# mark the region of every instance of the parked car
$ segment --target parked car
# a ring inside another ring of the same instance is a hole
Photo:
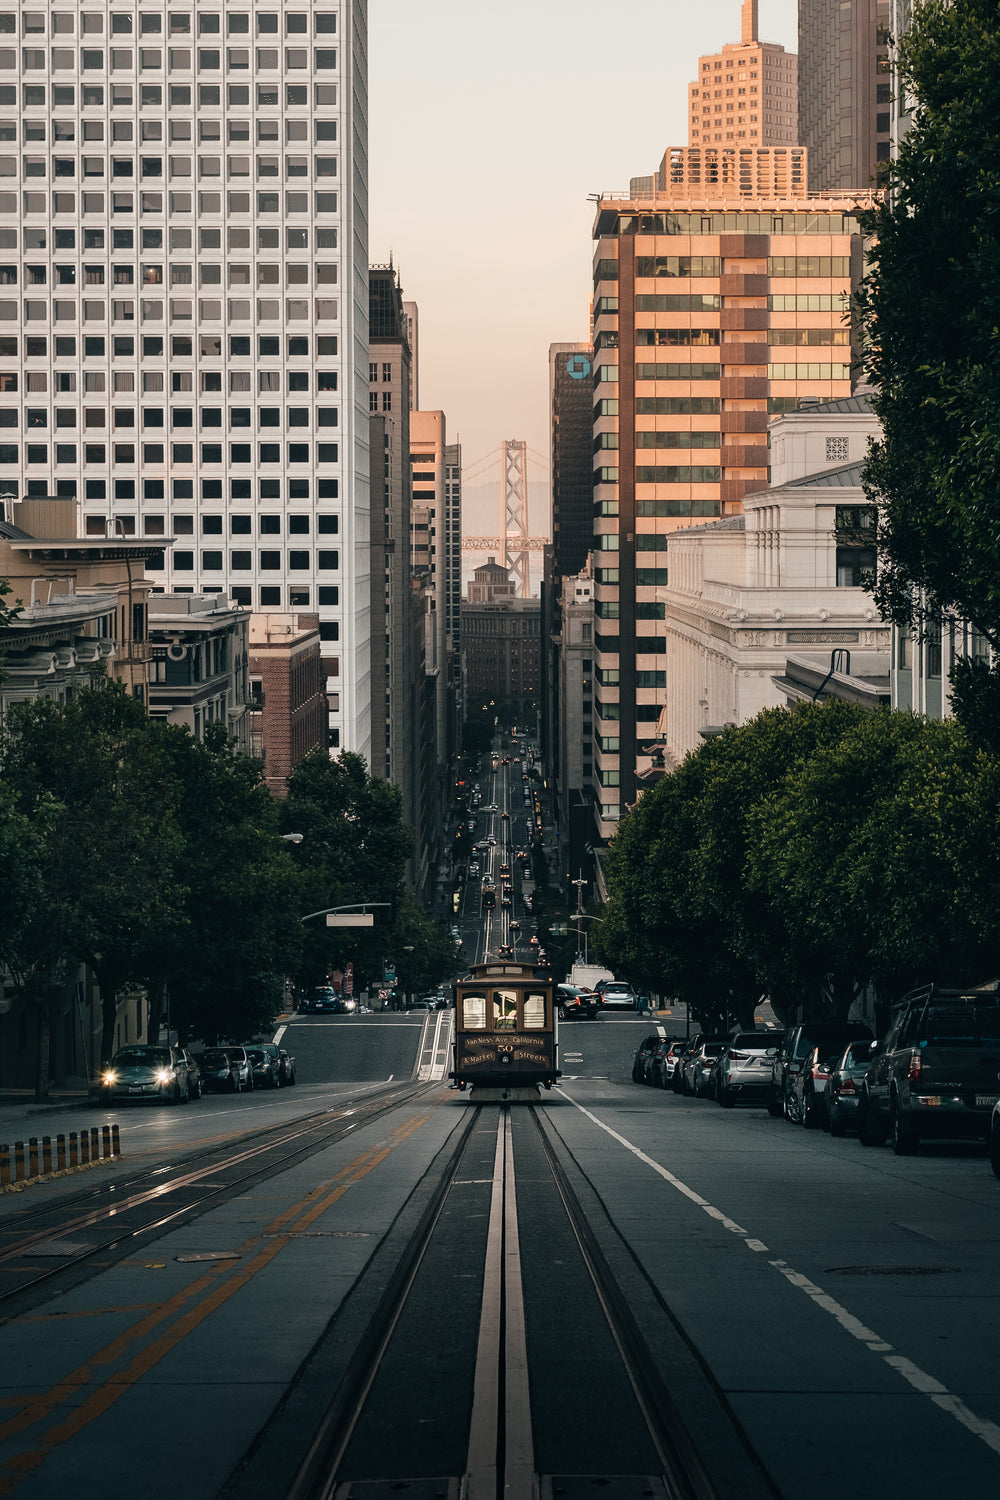
[[[675,1066],[670,1082],[670,1086],[674,1092],[679,1094],[684,1092],[684,1069],[687,1062],[703,1039],[702,1033],[697,1033],[685,1040],[682,1048],[677,1055]]]
[[[711,1075],[726,1046],[726,1040],[717,1038],[703,1040],[685,1059],[682,1092],[686,1095],[701,1098],[710,1096],[711,1090]]]
[[[648,1070],[653,1058],[658,1054],[665,1043],[665,1039],[658,1034],[651,1034],[643,1039],[633,1055],[633,1060],[631,1077],[633,1082],[640,1083],[652,1082]]]
[[[818,1045],[829,1045],[831,1052],[844,1047],[853,1040],[874,1040],[872,1029],[862,1023],[811,1021],[798,1024],[786,1031],[772,1064],[771,1083],[766,1095],[768,1113],[773,1117],[787,1116],[787,1097],[793,1081],[801,1069],[809,1053]]]
[[[872,1059],[872,1043],[867,1041],[850,1042],[830,1072],[825,1092],[826,1108],[830,1131],[833,1136],[843,1136],[847,1130],[856,1128],[861,1085]]]
[[[279,1086],[280,1072],[276,1049],[272,1051],[258,1044],[247,1046],[246,1052],[251,1066],[254,1087],[271,1088],[275,1089]]]
[[[602,1009],[601,999],[597,992],[566,983],[556,985],[554,1001],[561,1019],[577,1018],[584,1016],[589,1019],[594,1019]]]
[[[225,1050],[217,1048],[206,1049],[200,1056],[199,1061],[202,1085],[204,1091],[236,1093],[239,1087],[238,1073],[236,1067]]]
[[[238,1091],[252,1091],[254,1086],[253,1072],[251,1062],[246,1050],[242,1045],[227,1044],[225,1049],[237,1073]]]
[[[880,1143],[889,1135],[896,1155],[912,1154],[924,1138],[991,1138],[991,1119],[1000,1095],[1000,996],[997,984],[978,990],[943,989],[931,984],[908,994],[894,1008],[890,1026],[865,1075],[858,1110],[858,1137],[865,1146]]]
[[[134,1044],[118,1049],[100,1078],[100,1097],[107,1102],[129,1099],[153,1098],[167,1103],[182,1104],[201,1096],[200,1074],[192,1056],[183,1049],[163,1044]]]
[[[731,1108],[741,1099],[764,1098],[771,1084],[772,1065],[781,1037],[780,1032],[751,1031],[738,1033],[730,1038],[719,1060],[716,1082],[716,1099],[722,1107]]]
[[[304,1013],[310,1014],[323,1013],[336,1013],[338,997],[337,993],[332,986],[320,986],[307,991],[300,1004],[300,1010]]]
[[[649,1080],[653,1087],[671,1088],[678,1064],[687,1044],[684,1038],[669,1040],[667,1046],[655,1054],[652,1060]]]
[[[826,1042],[813,1048],[799,1071],[791,1080],[786,1096],[785,1116],[790,1122],[802,1124],[806,1129],[830,1128],[826,1104],[826,1093],[829,1077],[841,1054],[841,1044]]]

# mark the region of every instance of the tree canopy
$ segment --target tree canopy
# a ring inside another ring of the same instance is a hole
[[[884,617],[921,635],[939,628],[943,612],[954,611],[1000,652],[1000,534],[996,477],[1000,467],[1000,37],[995,0],[926,0],[912,11],[912,27],[899,46],[902,92],[915,101],[911,128],[887,174],[888,199],[861,218],[871,241],[868,271],[858,296],[867,372],[878,389],[873,402],[883,428],[865,466],[863,486],[878,512],[878,571],[874,594]],[[956,710],[981,737],[1000,747],[1000,670],[966,659],[955,676]]]
[[[260,761],[236,752],[221,726],[212,726],[201,743],[180,727],[153,720],[122,685],[106,682],[61,705],[42,699],[9,709],[0,746],[0,891],[0,962],[13,976],[23,998],[40,1007],[39,1092],[48,1082],[48,1020],[52,997],[85,963],[99,980],[103,1016],[102,1059],[113,1045],[119,995],[129,987],[148,987],[152,998],[151,1032],[168,1017],[182,1039],[238,1040],[266,1028],[283,1005],[285,976],[309,979],[354,961],[359,987],[380,977],[382,958],[393,955],[417,988],[455,972],[457,952],[441,927],[428,918],[404,886],[412,835],[402,822],[399,790],[369,775],[362,757],[345,753],[334,763],[321,751],[299,764],[284,802],[276,802],[265,787]],[[366,901],[385,902],[380,930],[334,929],[301,920],[309,911]],[[283,830],[303,833],[300,846],[281,841]]]
[[[591,942],[600,957],[622,974],[687,1003],[703,1025],[718,1030],[730,1019],[749,1026],[760,998],[766,995],[780,1017],[843,1017],[866,985],[888,1000],[922,978],[968,982],[988,976],[1000,965],[1000,856],[997,852],[999,760],[975,746],[957,721],[927,721],[909,714],[866,710],[836,700],[764,713],[706,743],[646,793],[620,826],[608,855],[609,901]]]

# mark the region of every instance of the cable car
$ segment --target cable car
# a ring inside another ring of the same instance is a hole
[[[455,1026],[453,1078],[461,1091],[470,1086],[472,1102],[530,1100],[539,1099],[539,1084],[549,1090],[559,1076],[551,979],[537,979],[533,965],[506,960],[474,964],[466,977],[455,984]]]

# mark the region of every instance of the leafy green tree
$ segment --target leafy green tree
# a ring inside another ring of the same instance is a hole
[[[418,993],[426,991],[464,971],[465,965],[460,953],[441,924],[432,920],[423,910],[411,892],[404,890],[398,903],[395,923],[385,939],[385,957],[395,960],[397,975],[397,989],[407,993]]]
[[[734,1018],[747,1027],[762,995],[767,993],[779,1016],[803,1005],[811,1014],[821,1011],[826,972],[809,966],[800,955],[784,906],[746,878],[750,849],[756,837],[755,809],[778,790],[789,771],[810,758],[819,742],[836,742],[864,711],[836,700],[824,705],[803,705],[792,712],[769,709],[747,724],[726,731],[690,754],[674,773],[657,782],[622,823],[608,853],[610,901],[592,941],[602,960],[635,980],[687,1003],[702,1025],[715,1031]]]
[[[183,840],[183,900],[172,923],[164,925],[149,948],[148,971],[165,1020],[169,995],[169,1020],[183,1039],[198,1038],[207,1042],[245,1039],[268,1027],[283,1005],[285,976],[297,970],[303,943],[301,873],[278,834],[278,807],[264,784],[259,760],[234,752],[221,725],[210,726],[202,744],[182,732],[169,738],[173,773],[185,790],[176,815]]]
[[[13,707],[7,717],[3,757],[4,775],[14,795],[16,810],[34,826],[41,898],[20,914],[18,950],[10,961],[25,994],[47,1010],[51,988],[69,978],[75,965],[87,962],[97,978],[102,1001],[102,1059],[110,1054],[119,990],[144,979],[147,948],[157,928],[174,921],[180,896],[174,873],[183,844],[175,816],[183,792],[164,754],[163,738],[149,722],[144,707],[119,684],[82,692],[67,706],[41,700]],[[40,1056],[38,1089],[47,1090],[47,1057]]]
[[[398,788],[369,774],[363,757],[346,751],[335,760],[319,749],[301,760],[289,780],[288,795],[280,805],[280,827],[285,831],[302,833],[302,842],[293,849],[301,880],[302,916],[340,906],[399,901],[404,888],[405,865],[413,849],[413,834],[402,820],[402,800]],[[357,988],[378,977],[386,953],[394,946],[392,913],[379,906],[374,929],[326,927],[321,916],[306,922],[299,971],[299,982],[307,985],[353,961]]]
[[[878,572],[874,595],[884,616],[920,635],[939,629],[942,612],[955,611],[1000,652],[1000,534],[996,477],[1000,469],[1000,226],[997,167],[1000,150],[1000,37],[995,0],[926,0],[913,8],[911,31],[899,44],[903,87],[916,98],[913,125],[888,173],[891,192],[887,201],[861,218],[872,240],[869,272],[858,297],[868,373],[878,389],[874,404],[884,430],[865,466],[863,486],[878,510]],[[977,736],[1000,748],[1000,668],[963,659],[954,675],[956,710]]]

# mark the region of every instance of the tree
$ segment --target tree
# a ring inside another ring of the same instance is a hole
[[[303,940],[301,874],[278,834],[278,807],[264,784],[261,762],[236,752],[221,725],[212,725],[200,743],[183,732],[170,732],[169,748],[174,774],[185,790],[176,816],[183,841],[184,897],[172,921],[157,931],[148,951],[148,976],[157,995],[169,996],[169,1018],[183,1040],[196,1037],[207,1042],[244,1039],[268,1027],[283,1004],[285,976],[297,971]]]
[[[298,764],[289,780],[288,795],[280,807],[280,828],[304,835],[293,854],[301,878],[302,916],[340,906],[398,901],[402,892],[406,862],[413,848],[413,834],[403,822],[401,793],[391,783],[369,775],[363,756],[344,751],[334,762],[323,750],[315,750]],[[305,925],[299,972],[301,982],[312,983],[332,970],[354,962],[358,981],[379,975],[384,956],[394,945],[391,915],[387,921],[384,905],[374,909],[376,928],[327,928],[318,917]]]
[[[183,790],[171,772],[158,726],[151,725],[142,703],[128,695],[122,685],[112,684],[83,692],[66,706],[42,700],[12,707],[7,718],[3,758],[4,772],[18,812],[33,826],[38,898],[19,914],[17,949],[7,955],[24,995],[40,1006],[41,1036],[37,1088],[43,1094],[48,1088],[47,1025],[51,990],[71,977],[75,966],[87,962],[97,978],[102,1000],[102,1060],[111,1053],[118,993],[125,985],[144,980],[147,948],[158,926],[175,921],[179,895],[174,874],[183,843],[175,818]]]
[[[883,427],[865,466],[862,484],[877,510],[878,575],[873,592],[884,617],[922,636],[939,630],[942,614],[953,610],[1000,653],[1000,537],[996,476],[1000,469],[1000,121],[1000,32],[994,0],[928,0],[912,9],[912,27],[899,46],[902,86],[916,98],[913,125],[888,173],[889,199],[861,217],[872,242],[868,275],[858,295],[867,369],[878,390],[873,403]],[[954,676],[956,711],[979,735],[1000,747],[1000,668],[963,659]]]

